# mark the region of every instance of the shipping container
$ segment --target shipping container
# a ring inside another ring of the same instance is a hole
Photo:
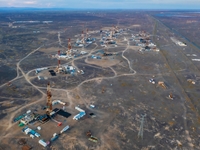
[[[67,126],[63,128],[60,132],[61,133],[62,133],[68,130],[69,128],[68,124]]]
[[[58,139],[59,136],[57,135],[51,138],[51,142],[56,141],[54,140]]]
[[[37,137],[40,137],[40,134],[39,133],[35,133],[36,138]]]
[[[47,145],[46,141],[45,143],[44,140],[39,140],[39,144],[40,144],[44,147],[48,146]]]

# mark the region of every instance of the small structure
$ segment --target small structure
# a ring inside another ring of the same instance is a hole
[[[39,138],[40,136],[40,134],[36,132],[35,135],[35,136]]]
[[[26,116],[28,114],[24,113],[26,114],[23,114],[13,119],[14,122],[16,122],[20,120]]]
[[[84,110],[76,106],[75,109],[79,111],[80,112],[86,112]]]
[[[95,105],[91,104],[90,107],[91,108],[95,108]]]
[[[20,120],[20,122],[24,124],[25,125],[26,125],[30,122],[34,120],[34,115],[32,114],[27,114],[25,117]]]
[[[29,110],[25,113],[30,114],[31,112],[31,110]]]
[[[59,121],[58,126],[61,126],[62,124],[62,122],[60,122]]]
[[[187,46],[186,43],[184,43],[178,40],[174,37],[171,37],[171,39],[176,45],[183,46]]]
[[[57,114],[66,118],[70,117],[71,115],[71,114],[61,109],[55,108],[53,111]]]
[[[48,146],[47,145],[47,144],[42,138],[40,141],[39,139],[39,144],[40,144],[44,147]]]
[[[74,74],[76,69],[72,66],[66,65],[64,67],[63,65],[63,70],[65,70],[65,72],[70,74]]]
[[[52,76],[56,76],[56,72],[53,70],[49,70],[50,75]]]
[[[80,71],[83,76],[84,72],[83,69],[82,71],[81,69]]]
[[[88,53],[84,51],[81,51],[80,54],[83,55]]]
[[[87,114],[84,112],[80,112],[80,113],[74,116],[73,118],[74,120],[78,120]]]
[[[85,40],[87,44],[91,44],[91,43],[95,42],[96,39],[94,38],[86,38]]]
[[[18,125],[19,127],[23,127],[25,124],[24,125],[21,121]]]
[[[49,69],[46,67],[44,68],[39,68],[35,70],[36,75],[37,74],[44,70],[45,70]]]
[[[55,133],[54,134],[50,141],[52,142],[56,140],[57,138],[58,140],[59,135]]]
[[[91,118],[95,118],[97,116],[93,113],[89,113],[89,114]]]
[[[27,134],[32,130],[30,128],[26,128],[28,129],[24,130],[25,134]]]
[[[43,114],[43,115],[38,116],[38,120],[42,123],[46,123],[45,122],[49,121],[49,116],[48,118],[47,114]]]
[[[80,112],[80,113],[74,116],[73,119],[74,120],[78,120],[84,116],[86,115],[85,111],[82,109],[78,107],[76,107],[74,108]]]
[[[68,124],[67,126],[63,128],[60,132],[61,134],[69,129],[69,128]]]
[[[30,137],[33,139],[35,136],[31,134],[30,133]]]

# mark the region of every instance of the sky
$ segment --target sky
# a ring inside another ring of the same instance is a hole
[[[0,0],[0,7],[25,7],[46,8],[76,8],[95,9],[200,9],[200,0]]]

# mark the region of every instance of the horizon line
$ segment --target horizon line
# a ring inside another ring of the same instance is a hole
[[[193,10],[200,11],[200,9],[184,8],[185,9],[177,8],[164,8],[160,9],[152,8],[75,8],[59,7],[0,7],[0,9],[24,9],[24,8],[29,9],[67,9],[82,10],[161,10],[159,11],[166,10],[190,10],[195,11]]]

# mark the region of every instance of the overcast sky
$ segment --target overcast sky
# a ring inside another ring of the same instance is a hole
[[[97,8],[104,9],[102,8],[109,9],[200,9],[200,0],[0,0],[0,7],[25,7],[54,8],[90,8],[99,9]]]

